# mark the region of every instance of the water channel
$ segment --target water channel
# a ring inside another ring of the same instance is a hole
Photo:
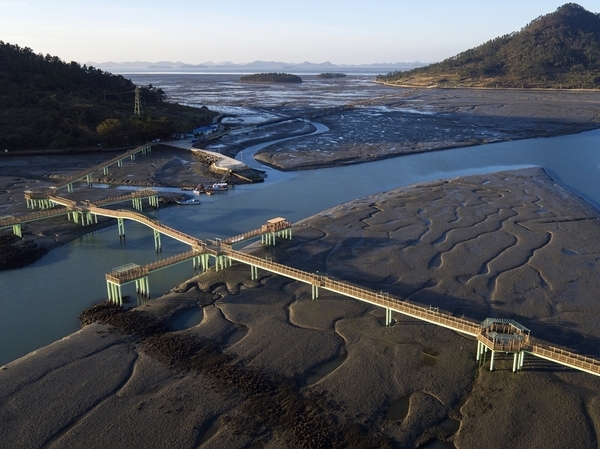
[[[269,176],[263,184],[238,186],[225,193],[202,198],[201,206],[180,206],[165,208],[156,213],[161,222],[200,238],[226,237],[257,228],[268,219],[281,215],[294,222],[344,202],[415,183],[436,179],[541,165],[558,182],[600,209],[600,130],[575,135],[517,141],[413,155],[350,166],[286,173],[263,167]],[[187,250],[185,245],[165,237],[161,256],[155,253],[152,231],[141,224],[126,222],[127,242],[119,242],[116,226],[97,231],[53,251],[34,264],[24,268],[0,273],[0,366],[63,337],[79,329],[78,314],[85,308],[106,298],[105,274],[114,267],[132,262],[143,264]],[[152,275],[150,279],[151,296],[156,297],[194,275],[191,263],[184,263]],[[248,163],[252,163],[251,154],[258,149],[252,146],[238,156]],[[129,291],[125,287],[123,294],[135,294]]]

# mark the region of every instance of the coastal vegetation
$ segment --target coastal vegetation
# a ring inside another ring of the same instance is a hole
[[[239,81],[246,82],[273,83],[301,83],[302,79],[296,75],[285,73],[261,73],[257,74],[253,74],[242,76]]]
[[[592,13],[571,2],[560,7],[553,13],[538,17],[519,31],[499,37],[447,59],[441,62],[403,72],[398,71],[377,77],[377,81],[400,85],[454,87],[555,88],[600,88],[600,15]]]
[[[348,76],[344,73],[332,72],[326,72],[318,75],[317,76],[317,77],[322,78],[342,78]]]
[[[133,145],[157,138],[167,138],[177,131],[189,131],[196,126],[209,123],[215,114],[205,109],[190,108],[166,102],[166,96],[163,90],[151,85],[139,86],[140,114],[134,114],[134,106],[136,86],[130,79],[75,62],[66,63],[56,56],[36,54],[32,49],[0,41],[0,151],[13,151],[35,149],[68,150],[102,146],[122,146]]]

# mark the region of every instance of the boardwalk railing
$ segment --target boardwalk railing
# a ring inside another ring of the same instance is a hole
[[[473,322],[462,318],[455,317],[440,311],[436,308],[428,308],[406,302],[382,292],[377,293],[367,289],[331,279],[325,276],[313,274],[231,249],[227,246],[223,246],[220,251],[232,259],[259,267],[268,271],[294,279],[347,296],[382,307],[428,322],[476,337],[494,351],[504,351],[513,352],[523,350],[539,357],[596,375],[600,375],[600,361],[595,359],[550,346],[538,344],[531,344],[518,340],[491,342],[482,332],[480,323]]]
[[[203,241],[170,227],[160,223],[157,219],[148,217],[139,213],[127,210],[113,210],[105,209],[94,206],[88,206],[90,207],[86,210],[97,215],[115,218],[124,218],[136,221],[146,225],[158,231],[163,234],[190,245],[199,248],[203,245]]]
[[[222,244],[229,245],[246,240],[259,236],[264,233],[261,229],[258,229],[251,231],[241,234],[222,240]]]
[[[232,248],[226,246],[221,248],[221,253],[231,258],[231,259],[246,263],[263,269],[281,275],[313,285],[315,285],[316,279],[316,275],[281,264],[263,259],[259,257],[231,249]]]
[[[145,144],[130,150],[125,153],[97,165],[96,166],[79,173],[76,175],[70,178],[52,186],[53,189],[59,189],[63,188],[68,185],[80,180],[104,168],[119,162],[119,161],[152,147],[152,144]]]
[[[353,285],[323,277],[321,287],[353,298],[387,308],[406,315],[426,321],[464,333],[474,336],[478,335],[480,329],[479,324],[441,312],[437,309],[428,308],[409,303],[388,295],[382,292],[378,293],[364,288],[353,286]]]
[[[561,364],[597,375],[600,375],[600,361],[592,358],[574,353],[561,349],[549,346],[538,344],[532,344],[530,347],[525,349],[528,352],[539,357]]]
[[[131,193],[124,195],[110,197],[100,200],[91,202],[90,204],[96,206],[100,206],[122,202],[135,198],[143,198],[151,196],[158,195],[158,192],[152,189],[142,189],[144,190],[135,191]]]
[[[66,214],[72,210],[67,208],[59,208],[55,209],[50,209],[39,211],[34,212],[17,216],[13,216],[0,219],[0,228],[8,227],[16,224],[38,220]]]
[[[202,254],[202,251],[196,250],[192,250],[166,258],[141,266],[137,266],[125,271],[112,271],[106,275],[106,279],[117,284],[124,284],[148,275],[150,273],[187,260]]]
[[[77,203],[77,201],[58,196],[55,194],[51,194],[48,199],[54,203],[59,204],[72,209],[76,207]]]
[[[446,327],[476,337],[480,331],[480,327],[478,323],[473,322],[446,314],[435,309],[430,309],[405,302],[393,297],[343,282],[332,280],[327,277],[307,272],[231,249],[230,247],[222,247],[222,253],[235,260],[253,265],[268,271],[313,285],[347,296],[376,305],[387,308],[406,315]]]

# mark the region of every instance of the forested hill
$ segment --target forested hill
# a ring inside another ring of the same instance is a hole
[[[438,63],[404,72],[394,72],[378,77],[378,81],[419,86],[505,87],[570,88],[600,88],[600,15],[592,13],[572,2],[560,7],[553,13],[539,17],[519,31],[497,38]]]
[[[178,126],[186,126],[186,130],[202,123],[207,113],[201,110],[188,111],[189,116],[181,123],[182,107],[163,103],[165,96],[163,91],[150,85],[140,88],[146,115],[134,116],[134,93],[136,86],[127,78],[74,62],[66,63],[56,56],[37,54],[28,47],[21,47],[0,41],[0,151],[43,148],[54,149],[77,149],[94,146],[100,143],[104,146],[131,145],[144,142],[150,138],[162,138],[172,134]]]

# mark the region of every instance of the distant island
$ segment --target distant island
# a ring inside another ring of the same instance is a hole
[[[300,83],[303,81],[299,76],[286,73],[260,73],[256,74],[246,75],[240,78],[240,81],[244,82],[273,83]]]
[[[499,37],[438,63],[406,71],[395,71],[377,77],[377,81],[393,84],[427,87],[467,87],[542,88],[595,89],[600,87],[600,15],[592,13],[572,2],[560,7],[553,13],[538,17],[520,31]]]
[[[310,73],[316,75],[323,72],[340,72],[362,74],[370,74],[374,73],[383,74],[397,70],[407,70],[426,65],[418,61],[412,62],[381,63],[350,65],[346,64],[334,64],[328,61],[323,63],[312,63],[307,61],[300,63],[273,61],[258,61],[247,63],[219,62],[206,61],[198,64],[193,64],[171,61],[150,61],[118,62],[100,62],[88,61],[87,65],[115,73],[129,73],[158,71],[163,72],[196,72],[249,74],[253,73],[278,72]]]
[[[337,73],[328,72],[317,75],[317,77],[322,78],[341,78],[346,77],[346,74],[344,73]]]

